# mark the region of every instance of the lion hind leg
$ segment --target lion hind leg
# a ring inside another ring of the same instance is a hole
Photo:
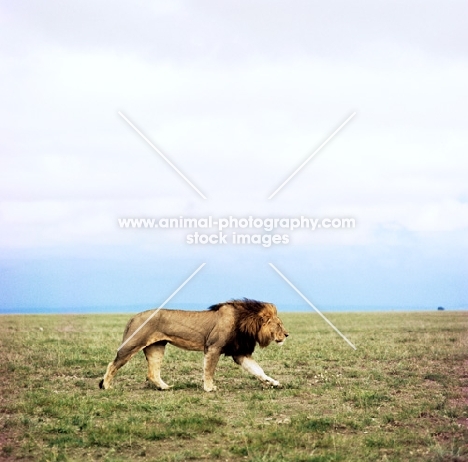
[[[155,384],[159,389],[164,390],[172,388],[164,382],[161,378],[160,373],[162,363],[165,351],[165,343],[156,343],[144,348],[144,352],[148,363],[148,374],[147,376],[148,380]]]
[[[256,377],[263,382],[272,386],[277,387],[281,384],[276,380],[266,375],[260,365],[250,356],[237,356],[233,358],[235,362],[248,372]]]

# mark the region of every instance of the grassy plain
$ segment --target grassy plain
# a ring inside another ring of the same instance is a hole
[[[146,363],[142,352],[120,370],[110,391],[98,390],[98,383],[119,344],[128,315],[0,316],[0,460],[75,461],[95,460],[122,461],[248,460],[253,461],[468,461],[468,312],[445,312],[425,313],[334,313],[327,316],[359,348],[355,352],[315,314],[281,314],[291,336],[282,348],[275,345],[256,351],[255,356],[266,372],[284,385],[282,389],[266,389],[226,357],[220,361],[216,375],[217,393],[205,393],[201,386],[202,355],[168,346],[162,376],[167,383],[174,385],[173,390],[161,392],[145,382]]]

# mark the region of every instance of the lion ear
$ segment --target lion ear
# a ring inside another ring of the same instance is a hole
[[[267,316],[263,316],[262,319],[264,325],[266,325],[270,323],[271,322],[271,318]]]

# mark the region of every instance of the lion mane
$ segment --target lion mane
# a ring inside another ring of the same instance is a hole
[[[128,323],[125,329],[122,343],[113,362],[108,365],[106,373],[100,383],[101,388],[107,389],[118,370],[140,351],[144,351],[148,364],[148,379],[161,389],[170,388],[160,377],[160,371],[166,345],[168,343],[184,349],[204,352],[204,391],[212,391],[216,389],[213,383],[213,378],[217,363],[221,354],[233,357],[234,361],[263,382],[270,385],[279,386],[279,382],[267,376],[252,357],[256,344],[264,348],[274,341],[281,345],[288,335],[277,313],[276,305],[244,298],[243,300],[233,300],[213,305],[203,311],[192,311],[161,309],[145,311],[134,316]]]

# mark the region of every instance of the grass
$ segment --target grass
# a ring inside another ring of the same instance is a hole
[[[162,375],[164,380],[175,387],[163,393],[145,382],[146,366],[142,352],[120,370],[110,391],[98,390],[98,383],[119,344],[128,315],[1,316],[0,324],[0,460],[69,461],[174,461],[197,460],[304,461],[468,461],[468,312],[329,314],[329,319],[359,347],[355,352],[314,314],[282,314],[291,336],[282,348],[273,345],[254,354],[268,375],[281,381],[283,389],[266,389],[226,357],[220,361],[216,375],[217,393],[204,393],[201,386],[202,355],[168,346]]]

